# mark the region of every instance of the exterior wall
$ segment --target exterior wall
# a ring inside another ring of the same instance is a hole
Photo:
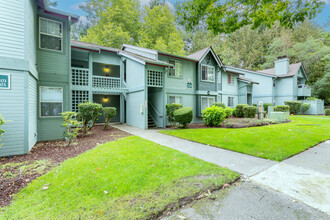
[[[2,74],[3,73],[7,74],[11,74],[11,90],[0,90],[0,112],[6,121],[9,121],[2,127],[6,132],[3,136],[1,142],[3,145],[0,149],[0,156],[14,155],[27,153],[26,145],[27,121],[26,123],[28,110],[24,110],[27,103],[27,98],[26,89],[28,85],[27,72],[21,71],[14,71],[0,70]]]
[[[30,74],[29,73],[28,82],[28,146],[30,151],[37,141],[37,108],[38,104],[37,99],[37,80]]]
[[[26,50],[26,54],[25,52],[26,57],[25,59],[29,61],[29,66],[30,72],[32,72],[35,76],[37,67],[36,65],[37,61],[37,44],[38,40],[37,36],[37,28],[38,24],[37,19],[37,7],[35,1],[36,0],[25,0],[25,5],[26,9],[25,11],[26,15],[25,24],[25,33],[26,38],[25,40]]]
[[[197,86],[197,90],[208,91],[217,91],[217,80],[219,69],[216,61],[212,55],[210,51],[200,63],[198,66],[197,82],[198,82]],[[202,81],[202,77],[201,79],[202,73],[202,65],[204,65],[213,66],[215,69],[215,82],[210,82]]]
[[[247,85],[248,87],[247,83],[241,81],[237,81],[238,83],[238,103],[241,104],[248,104],[247,99]]]
[[[294,94],[294,87],[297,87],[296,81],[296,77],[289,77],[285,78],[278,78],[276,79],[275,94],[275,105],[284,105],[284,101],[286,101],[297,100],[297,96],[298,95]]]
[[[234,97],[233,103],[234,105],[235,106],[240,103],[238,91],[239,86],[238,79],[238,74],[233,74],[234,78],[234,84],[232,85],[228,84],[228,73],[224,71],[222,71],[222,102],[225,103],[226,106],[228,106],[228,97]]]
[[[126,59],[127,65],[127,74],[126,85],[128,89],[126,100],[126,124],[144,129],[148,128],[147,127],[147,102],[146,85],[145,66],[130,59]]]

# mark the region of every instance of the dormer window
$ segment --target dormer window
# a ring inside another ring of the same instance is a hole
[[[55,21],[48,19],[39,17],[39,48],[44,49],[58,51],[62,51],[62,46],[63,28],[63,24],[60,22]]]
[[[201,79],[202,81],[215,82],[215,68],[213,66],[203,65],[202,66],[202,72]]]
[[[182,76],[182,63],[181,61],[169,60],[169,63],[173,65],[174,67],[170,69],[169,75],[170,77],[174,77],[181,78]]]

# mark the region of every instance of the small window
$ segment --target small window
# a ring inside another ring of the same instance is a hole
[[[182,104],[182,97],[180,96],[169,96],[169,104],[177,103],[178,104]]]
[[[234,85],[234,75],[232,74],[228,74],[228,84],[230,85]]]
[[[170,68],[169,76],[172,77],[178,77],[178,78],[182,77],[182,63],[181,61],[169,60],[169,63],[175,66],[172,68]]]
[[[234,97],[228,97],[228,105],[229,107],[233,107],[234,105]]]
[[[212,106],[212,105],[215,101],[215,97],[201,97],[201,110],[205,110],[204,109]]]
[[[126,61],[123,62],[124,72],[124,81],[126,84],[127,70],[127,66]]]
[[[61,22],[59,22],[43,18],[39,18],[39,34],[40,32],[39,40],[39,44],[40,48],[45,49],[58,51],[62,51],[62,44],[63,26]]]
[[[215,82],[215,68],[212,66],[210,66],[202,65],[202,81],[204,81]]]
[[[55,117],[60,116],[60,112],[61,114],[63,110],[63,88],[57,87],[42,87],[44,86],[40,87],[40,113],[41,117]]]
[[[273,87],[276,87],[276,82],[277,81],[273,80]]]

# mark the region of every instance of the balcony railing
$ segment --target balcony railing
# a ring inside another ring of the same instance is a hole
[[[296,95],[301,96],[311,96],[311,87],[307,85],[303,84],[299,84],[301,85],[298,85],[298,94]]]

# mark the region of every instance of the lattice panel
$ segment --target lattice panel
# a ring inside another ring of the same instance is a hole
[[[148,71],[148,86],[155,87],[162,87],[163,85],[163,73],[159,71],[149,70]]]
[[[89,76],[89,71],[88,69],[78,68],[73,68],[71,69],[72,73],[72,85],[83,86],[88,86]]]
[[[72,111],[78,112],[78,104],[89,101],[89,92],[87,91],[73,90],[72,93]]]
[[[96,88],[119,88],[121,87],[120,78],[110,77],[93,76],[93,87]]]

